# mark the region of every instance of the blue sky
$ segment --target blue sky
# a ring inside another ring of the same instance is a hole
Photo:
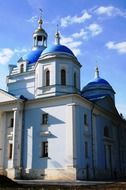
[[[37,19],[39,15],[39,8],[43,9],[43,28],[48,32],[48,44],[54,44],[54,36],[57,23],[59,24],[59,29],[62,37],[61,39],[61,43],[66,45],[73,50],[73,51],[82,65],[81,72],[81,88],[94,78],[94,71],[97,64],[100,71],[100,76],[108,81],[113,87],[116,92],[116,104],[119,111],[126,115],[126,90],[125,86],[126,82],[126,28],[126,0],[65,0],[61,1],[57,0],[19,0],[21,1],[14,0],[13,1],[7,0],[5,1],[1,1],[0,10],[0,81],[1,79],[0,88],[6,89],[5,83],[8,72],[8,64],[16,64],[16,61],[30,50],[32,46],[32,34],[37,26]]]

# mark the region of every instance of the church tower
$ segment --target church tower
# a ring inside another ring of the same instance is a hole
[[[65,46],[60,44],[60,34],[58,30],[57,31],[55,35],[55,45],[50,46],[45,49],[42,53],[36,65],[35,78],[35,94],[36,98],[39,97],[44,97],[57,95],[61,95],[73,93],[79,93],[80,91],[80,68],[81,66],[74,54],[69,48]]]

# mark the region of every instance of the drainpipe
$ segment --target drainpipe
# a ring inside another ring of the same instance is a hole
[[[92,164],[93,176],[94,180],[95,178],[95,169],[94,156],[94,142],[93,129],[93,111],[95,107],[95,103],[93,103],[91,110],[91,140],[92,154]]]

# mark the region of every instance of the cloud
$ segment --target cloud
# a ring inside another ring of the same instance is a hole
[[[92,15],[91,15],[86,11],[84,11],[81,16],[78,16],[76,15],[72,17],[73,16],[68,16],[60,19],[62,20],[59,22],[61,22],[61,26],[63,27],[67,27],[67,26],[75,23],[79,23],[79,24],[84,22],[92,17]]]
[[[74,38],[81,38],[86,39],[87,37],[87,31],[86,31],[83,29],[81,29],[80,32],[76,33],[73,33],[72,36]]]
[[[71,36],[75,39],[80,39],[78,38],[85,40],[87,40],[100,34],[101,32],[102,34],[103,29],[102,28],[99,24],[93,23],[91,24],[84,29],[83,28],[78,32],[72,34]]]
[[[114,16],[121,16],[126,17],[126,11],[121,11],[120,9],[113,6],[102,6],[98,8],[95,10],[95,13],[98,15],[105,15],[109,17]]]
[[[81,52],[80,47],[82,43],[81,41],[73,41],[75,40],[71,37],[66,37],[62,36],[61,39],[61,44],[65,45],[71,49],[74,53],[76,57],[77,56],[81,54]]]
[[[9,48],[2,48],[4,49],[0,49],[0,64],[4,64],[8,63],[14,54],[13,50],[12,50]]]
[[[110,41],[106,43],[105,46],[109,49],[113,49],[117,51],[118,53],[122,54],[126,54],[126,41],[121,42],[117,43],[113,42],[114,41]]]
[[[12,57],[17,56],[22,56],[23,53],[26,53],[30,51],[30,49],[23,48],[21,49],[22,48],[18,49],[14,49],[6,48],[2,48],[4,49],[0,49],[0,64],[5,64],[9,63]]]
[[[92,24],[91,24],[86,28],[90,31],[91,35],[91,36],[95,36],[99,35],[102,31],[102,27],[98,24],[94,23]]]
[[[37,21],[38,19],[38,17],[36,16],[32,16],[31,18],[26,21],[32,23],[33,23]]]

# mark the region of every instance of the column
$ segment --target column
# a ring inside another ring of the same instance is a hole
[[[2,112],[1,114],[0,112],[0,174],[3,174],[4,172],[4,168],[6,168],[6,165],[5,167],[7,156],[4,154],[6,154],[6,150],[5,150],[7,145],[6,130],[7,130],[6,123],[6,112]]]
[[[77,157],[76,152],[76,127],[75,129],[76,125],[76,116],[75,114],[76,104],[72,103],[74,104],[69,104],[67,108],[67,119],[66,134],[66,150],[67,158],[66,156],[67,160],[67,167],[70,167],[75,168],[76,166],[76,155]]]
[[[22,111],[20,111],[17,109],[15,109],[14,112],[14,119],[13,134],[13,145],[12,160],[12,167],[15,168],[20,168],[21,166],[21,146],[22,130]]]

